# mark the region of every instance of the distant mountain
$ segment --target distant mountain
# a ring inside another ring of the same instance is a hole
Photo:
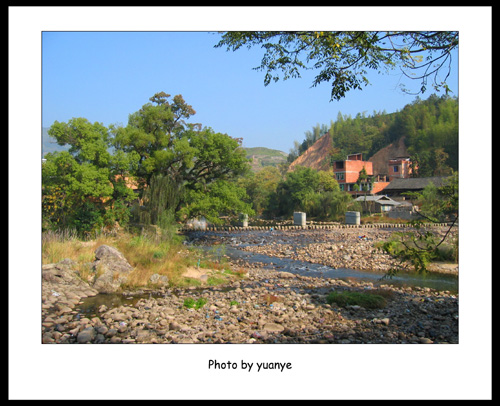
[[[281,151],[267,148],[263,147],[255,147],[253,148],[243,148],[247,154],[247,158],[251,159],[251,165],[253,171],[258,171],[266,166],[277,166],[281,163],[286,162],[287,158],[287,154]]]

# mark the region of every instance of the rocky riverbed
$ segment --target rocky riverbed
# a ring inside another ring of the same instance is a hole
[[[353,227],[355,228],[314,229],[270,230],[263,231],[221,232],[208,232],[190,233],[190,239],[193,244],[213,246],[219,244],[225,245],[249,252],[279,258],[285,258],[298,261],[319,264],[334,268],[348,268],[362,271],[387,272],[392,269],[401,267],[400,263],[376,247],[374,243],[386,241],[397,231],[407,231],[406,227],[399,229],[390,228]],[[433,263],[429,266],[430,271],[454,274],[458,274],[458,264]],[[435,234],[438,239],[442,238],[448,230],[448,226],[432,226],[428,229]],[[458,230],[454,228],[447,237],[449,241],[457,235]]]
[[[178,289],[165,285],[153,290],[134,292],[113,293],[110,300],[99,302],[106,295],[79,278],[72,261],[66,260],[59,263],[44,265],[42,271],[42,343],[276,343],[332,343],[336,344],[377,343],[458,343],[458,295],[448,291],[437,291],[429,288],[392,286],[383,283],[304,276],[246,264],[246,275],[242,278],[236,278],[224,286],[211,287],[203,284],[199,287]],[[365,308],[358,305],[342,305],[326,300],[331,292],[347,292],[374,293],[384,298],[384,305],[379,308]],[[318,234],[307,245],[338,243],[330,239],[323,242]],[[373,236],[363,231],[368,243]],[[301,248],[293,247],[299,253]]]

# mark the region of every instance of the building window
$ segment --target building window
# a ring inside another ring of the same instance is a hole
[[[336,173],[335,176],[336,176],[336,180],[344,180],[344,173]]]
[[[399,166],[395,165],[394,167],[393,165],[393,172],[395,173],[399,172]]]

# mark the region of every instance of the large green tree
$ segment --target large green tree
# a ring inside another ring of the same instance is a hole
[[[225,47],[229,50],[235,51],[243,47],[261,46],[265,51],[260,64],[256,69],[266,71],[264,82],[266,86],[272,81],[300,77],[303,70],[310,69],[318,72],[313,82],[313,87],[325,81],[332,85],[331,100],[338,100],[346,96],[347,92],[353,89],[360,89],[369,83],[367,76],[369,70],[379,71],[399,68],[404,76],[421,82],[418,93],[424,93],[430,85],[435,89],[449,90],[446,81],[450,72],[452,52],[458,45],[458,32],[439,31],[427,32],[405,32],[351,31],[321,32],[310,31],[294,32],[275,31],[269,32],[258,32],[250,31],[244,32],[232,31],[225,32],[216,47]]]
[[[116,149],[128,153],[135,151],[139,157],[139,164],[135,174],[142,183],[142,188],[151,187],[153,176],[167,176],[170,180],[170,188],[174,187],[179,192],[175,199],[175,212],[185,217],[202,215],[217,223],[219,213],[245,211],[249,214],[253,213],[252,209],[241,201],[245,191],[236,185],[235,179],[249,170],[249,162],[239,140],[200,125],[189,123],[188,119],[195,114],[195,110],[179,94],[173,97],[161,91],[150,98],[150,103],[145,104],[139,111],[130,115],[128,125],[124,127],[118,127],[111,129],[114,136],[113,144]]]
[[[258,214],[262,214],[269,206],[271,197],[273,196],[280,181],[282,180],[282,176],[278,168],[271,166],[267,166],[257,172],[250,172],[246,177],[241,177],[238,181],[239,185],[245,189],[248,197],[247,202],[251,204],[253,208]]]
[[[50,153],[45,156],[46,160],[42,168],[42,209],[44,228],[73,228],[82,233],[90,233],[107,226],[112,226],[116,221],[125,222],[128,218],[127,204],[135,197],[133,191],[126,186],[126,179],[122,174],[134,171],[138,156],[133,152],[129,154],[120,153],[112,154],[109,149],[110,136],[107,128],[99,123],[91,123],[85,118],[74,118],[65,123],[55,122],[49,130],[49,135],[55,138],[59,145],[69,145],[69,151]]]
[[[352,200],[349,194],[341,191],[331,171],[317,171],[311,168],[298,166],[291,172],[287,173],[286,177],[279,182],[274,191],[270,196],[266,210],[266,214],[271,217],[278,216],[283,216],[287,217],[291,216],[294,211],[305,211],[308,216],[323,219],[337,219],[340,215],[344,213],[347,207]]]

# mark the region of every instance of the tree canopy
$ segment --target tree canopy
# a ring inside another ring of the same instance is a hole
[[[167,208],[169,212],[185,218],[203,214],[212,221],[217,223],[219,214],[253,213],[252,208],[243,201],[246,192],[236,184],[236,178],[249,170],[248,160],[239,140],[187,121],[196,111],[179,95],[172,98],[167,93],[161,92],[156,94],[137,112],[130,114],[127,126],[111,126],[107,128],[99,123],[90,123],[86,118],[74,118],[65,123],[54,122],[48,133],[55,138],[59,145],[70,145],[69,151],[47,154],[42,173],[44,224],[51,227],[72,227],[85,231],[128,220],[130,203],[137,197],[143,198],[151,222],[161,222],[165,217],[159,203]],[[133,180],[137,186],[138,196],[126,185]]]
[[[224,47],[228,50],[236,51],[243,46],[250,47],[259,45],[265,50],[260,65],[254,69],[265,71],[264,83],[266,86],[273,81],[284,80],[300,77],[303,70],[314,70],[318,72],[311,86],[316,86],[324,82],[332,84],[331,100],[339,100],[344,97],[348,91],[361,88],[369,84],[367,74],[369,70],[379,71],[399,68],[406,77],[420,82],[420,89],[416,94],[423,94],[429,86],[436,90],[443,89],[449,91],[446,81],[451,69],[452,51],[459,46],[458,32],[441,31],[421,32],[398,31],[392,32],[364,31],[340,31],[332,32],[300,31],[294,32],[276,31],[225,32],[216,47]],[[443,80],[439,79],[443,71],[445,72]]]

